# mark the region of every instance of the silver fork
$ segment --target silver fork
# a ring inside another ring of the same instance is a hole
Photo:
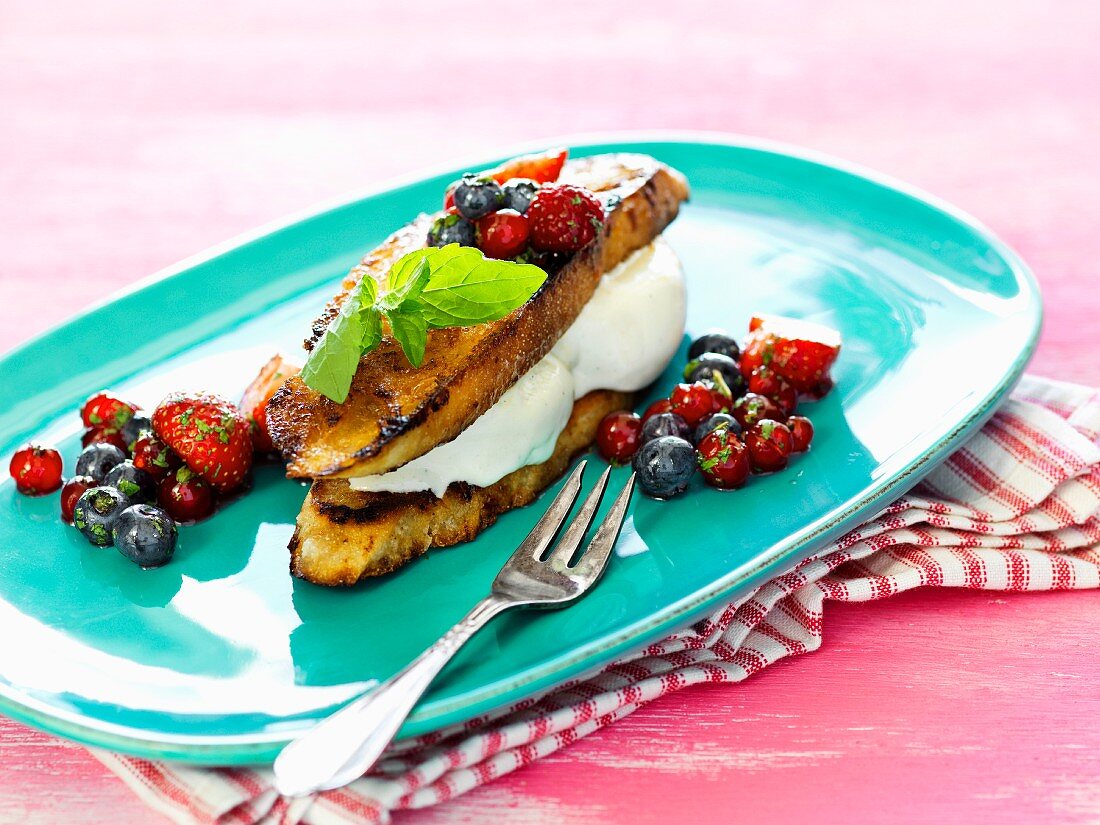
[[[502,568],[491,586],[490,593],[447,633],[402,670],[370,692],[347,705],[287,745],[274,762],[275,784],[282,795],[295,796],[341,787],[357,779],[374,765],[432,681],[463,644],[498,614],[517,606],[561,607],[586,593],[602,575],[623,522],[635,479],[632,474],[577,562],[569,566],[595,515],[608,480],[610,468],[604,472],[555,547],[547,556],[547,551],[577,499],[586,462],[580,462],[546,512]]]

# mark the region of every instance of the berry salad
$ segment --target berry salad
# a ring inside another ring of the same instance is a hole
[[[210,516],[218,506],[247,490],[253,461],[269,458],[273,450],[266,426],[266,403],[286,378],[299,370],[276,355],[262,370],[245,392],[240,405],[208,393],[171,393],[146,417],[137,406],[104,390],[86,400],[80,413],[85,428],[71,478],[64,478],[64,461],[58,449],[29,443],[14,454],[9,468],[19,493],[44,496],[60,489],[60,516],[96,547],[114,546],[123,556],[144,568],[160,567],[172,559],[176,549],[180,525],[192,524]]]
[[[668,499],[683,493],[697,471],[707,484],[722,491],[742,487],[752,475],[782,471],[795,455],[809,450],[815,433],[810,418],[796,413],[800,401],[820,399],[834,386],[829,372],[840,351],[840,336],[832,328],[776,316],[755,316],[743,345],[724,332],[704,334],[690,345],[683,382],[674,387],[668,396],[652,403],[641,416],[627,410],[608,414],[599,425],[596,443],[599,454],[613,464],[632,463],[640,489],[651,498]]]
[[[605,208],[592,192],[582,187],[557,182],[567,157],[565,149],[540,155],[517,158],[493,170],[476,174],[468,174],[448,187],[444,200],[444,211],[435,218],[428,232],[428,246],[444,246],[455,243],[477,248],[488,258],[517,260],[535,264],[549,270],[556,269],[572,254],[593,240],[605,220]]]

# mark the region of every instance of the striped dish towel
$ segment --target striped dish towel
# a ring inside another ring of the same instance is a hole
[[[882,598],[923,585],[1013,591],[1098,588],[1100,578],[1100,390],[1026,377],[1012,396],[985,427],[912,492],[814,557],[691,627],[583,679],[571,682],[538,699],[394,746],[375,772],[344,789],[294,801],[276,796],[268,770],[196,768],[158,763],[101,752],[95,753],[151,806],[179,823],[243,823],[333,825],[388,822],[391,811],[436,805],[551,753],[627,715],[664,694],[703,682],[737,682],[784,657],[817,649],[821,644],[823,606],[827,600],[862,601]]]

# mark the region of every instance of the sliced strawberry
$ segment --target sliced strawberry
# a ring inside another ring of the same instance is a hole
[[[226,492],[239,486],[245,479],[252,465],[253,450],[249,424],[238,408],[228,400],[212,394],[172,393],[155,409],[152,418],[154,431],[187,465],[219,492]]]
[[[245,391],[240,404],[240,408],[249,424],[254,450],[259,453],[273,452],[275,449],[267,429],[266,412],[267,404],[276,391],[291,377],[298,374],[301,368],[297,365],[285,360],[281,355],[276,354],[264,365]]]
[[[841,338],[837,331],[819,324],[778,316],[763,315],[753,317],[750,323],[750,334],[741,353],[741,371],[748,380],[758,367],[765,366],[788,382],[801,393],[811,393],[827,376],[841,349]]]
[[[508,161],[493,169],[487,171],[486,174],[491,175],[496,182],[502,184],[514,178],[523,178],[532,180],[538,183],[548,183],[557,181],[568,155],[568,149],[555,149],[542,154],[521,156]]]

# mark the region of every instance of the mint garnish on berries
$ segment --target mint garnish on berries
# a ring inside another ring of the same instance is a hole
[[[390,331],[412,366],[419,367],[423,361],[428,329],[471,326],[501,319],[528,301],[543,284],[548,274],[535,265],[486,258],[479,249],[451,244],[443,247],[421,249],[406,254],[392,266],[387,278],[387,291],[380,297],[374,279],[365,276],[345,300],[339,312],[310,353],[300,375],[307,386],[338,403],[345,402],[360,358],[381,343],[383,317],[389,323]]]

